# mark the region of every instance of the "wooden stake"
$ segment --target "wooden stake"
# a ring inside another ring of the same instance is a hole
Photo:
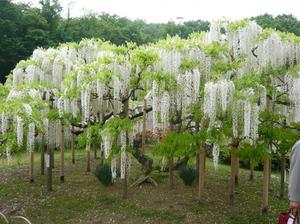
[[[170,190],[174,189],[174,180],[173,165],[173,158],[170,158],[169,161],[169,178],[170,184],[169,182],[170,186],[169,185],[170,189]]]
[[[269,159],[265,159],[264,161],[263,178],[264,178],[263,183],[263,204],[262,213],[264,214],[268,213],[269,199],[268,201],[269,191],[269,167],[270,169],[269,162],[270,161]]]
[[[128,178],[127,171],[127,167],[125,164],[125,176],[123,180],[123,199],[127,199],[128,195]]]
[[[284,198],[285,192],[285,174],[286,160],[284,155],[282,155],[281,158],[281,171],[280,186],[280,197],[281,199]]]
[[[76,137],[74,133],[75,129],[74,131],[74,127],[72,124],[72,139],[71,143],[72,157],[72,164],[75,164],[75,137]]]
[[[47,175],[47,188],[48,192],[52,191],[52,161],[50,160],[53,160],[52,155],[52,150],[49,143],[47,145],[47,152],[45,160],[46,161]]]
[[[229,192],[229,196],[230,204],[232,205],[234,202],[234,198],[235,182],[235,166],[234,162],[235,164],[233,153],[231,153],[231,172],[230,181]]]
[[[64,126],[62,123],[61,127],[61,131],[60,146],[60,182],[63,183],[64,183],[64,155],[65,147],[64,130]]]
[[[235,161],[236,159],[235,164],[236,167],[235,168],[235,185],[238,186],[239,180],[239,157],[238,159],[235,155]],[[237,153],[238,149],[238,147],[236,150]]]
[[[42,138],[41,154],[41,175],[44,175],[45,171],[44,173],[45,167],[45,146],[46,148],[45,139],[45,135],[43,135]]]
[[[145,98],[144,100],[143,115],[143,123],[142,138],[142,150],[144,153],[145,147],[146,131],[147,112],[146,113],[147,102]]]
[[[254,179],[254,167],[253,162],[250,161],[250,170],[249,181],[253,181]]]
[[[30,160],[29,165],[29,171],[30,183],[33,183],[34,181],[34,150],[31,150],[29,153]]]
[[[205,185],[205,162],[206,158],[205,153],[205,147],[204,145],[200,151],[199,156],[199,185],[198,198],[199,202],[203,202],[204,197]]]
[[[91,171],[90,162],[90,150],[87,150],[87,165],[86,172],[90,172]]]
[[[98,159],[97,154],[97,145],[93,144],[92,147],[94,151],[94,159]]]
[[[233,140],[233,144],[231,152],[231,175],[230,179],[229,194],[229,200],[231,205],[233,205],[234,201],[234,197],[236,181],[237,169],[237,163],[238,161],[235,155],[235,154],[237,151],[237,147],[235,143],[235,140]]]

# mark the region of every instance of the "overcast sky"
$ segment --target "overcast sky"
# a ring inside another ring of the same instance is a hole
[[[300,0],[59,0],[64,9],[63,16],[66,17],[68,4],[71,3],[71,17],[76,17],[81,16],[88,12],[95,12],[99,13],[104,12],[111,14],[116,14],[120,16],[125,16],[131,19],[142,19],[148,22],[167,22],[171,20],[176,20],[177,17],[183,17],[183,21],[190,20],[195,20],[199,19],[206,20],[215,20],[224,17],[228,19],[233,20],[254,16],[266,13],[276,15],[284,13],[287,14],[292,14],[300,20]],[[16,2],[22,2],[31,3],[37,7],[39,0],[13,0]]]

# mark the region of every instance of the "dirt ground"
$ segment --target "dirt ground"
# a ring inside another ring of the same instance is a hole
[[[55,156],[55,166],[53,176],[53,192],[49,193],[46,190],[46,177],[40,175],[38,156],[36,153],[35,174],[35,183],[29,183],[27,175],[28,169],[26,162],[26,155],[17,157],[9,166],[6,161],[0,160],[0,212],[4,213],[14,223],[25,223],[12,218],[18,214],[27,217],[32,224],[97,223],[128,223],[132,224],[151,223],[155,224],[182,223],[234,223],[238,224],[249,223],[277,223],[278,214],[288,209],[287,199],[279,200],[276,195],[279,188],[277,179],[272,179],[272,190],[270,194],[270,211],[268,215],[261,215],[262,191],[262,177],[260,172],[255,172],[255,179],[252,183],[248,181],[249,170],[241,170],[239,185],[236,190],[236,197],[234,206],[229,205],[228,196],[228,187],[230,171],[230,167],[221,164],[216,171],[210,161],[207,164],[205,200],[200,205],[197,200],[197,183],[192,186],[185,186],[180,178],[175,175],[175,189],[169,190],[168,177],[166,173],[161,174],[157,173],[152,176],[158,181],[158,188],[147,183],[137,187],[129,188],[128,200],[122,199],[122,181],[118,180],[115,184],[107,187],[103,186],[94,175],[93,172],[99,160],[92,159],[92,172],[85,173],[85,152],[78,152],[76,164],[72,165],[69,151],[66,155],[65,183],[61,184],[59,180],[59,154]],[[142,167],[133,160],[130,177],[130,184],[142,174]]]

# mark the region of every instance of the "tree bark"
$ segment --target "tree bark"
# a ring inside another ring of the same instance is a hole
[[[71,143],[72,157],[72,164],[75,164],[75,138],[76,136],[74,132],[74,127],[72,124],[72,139]]]
[[[41,154],[41,175],[44,175],[45,173],[45,146],[46,148],[45,139],[45,135],[43,135],[42,138]]]
[[[199,167],[199,184],[198,195],[198,199],[200,203],[203,202],[204,197],[205,185],[205,158],[206,160],[205,151],[205,145],[203,145],[202,148],[199,153],[199,163],[198,161]]]
[[[263,179],[264,177],[263,186],[263,204],[262,213],[264,214],[268,213],[269,201],[268,196],[269,198],[269,175],[270,161],[269,159],[265,159],[264,162]]]
[[[280,198],[283,199],[285,194],[285,174],[286,160],[285,155],[282,155],[281,158],[281,171],[280,186]]]
[[[60,182],[63,183],[64,183],[64,157],[65,145],[64,130],[64,126],[62,123],[61,127],[61,131],[60,146]]]

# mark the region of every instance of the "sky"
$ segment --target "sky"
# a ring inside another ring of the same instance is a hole
[[[71,17],[78,17],[90,12],[94,12],[98,13],[105,12],[111,14],[115,14],[120,16],[124,16],[130,19],[141,19],[149,23],[151,22],[158,23],[165,23],[169,21],[184,21],[201,19],[210,21],[225,18],[231,20],[235,20],[263,14],[267,13],[275,16],[279,14],[292,14],[300,20],[300,0],[59,0],[64,9],[63,16],[66,17],[68,5],[70,4],[70,11]],[[34,7],[38,5],[39,0],[14,0],[14,2],[22,2],[29,3],[31,2]],[[180,17],[184,19],[177,19]]]

